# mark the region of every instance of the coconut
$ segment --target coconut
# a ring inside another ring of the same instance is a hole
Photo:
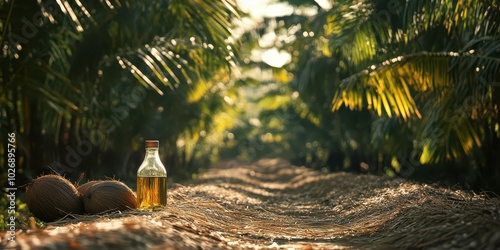
[[[88,182],[81,185],[77,186],[77,189],[82,196],[83,196],[83,195],[87,190],[89,188],[93,185],[102,181],[94,180],[92,181],[88,181]]]
[[[120,211],[131,209],[135,209],[137,206],[137,201],[133,191],[126,185],[122,182],[114,180],[109,180],[107,181],[100,181],[88,187],[82,197],[85,212],[89,214],[97,214],[105,212]]]
[[[26,202],[29,209],[36,217],[43,221],[48,222],[54,221],[63,217],[69,214],[83,214],[83,206],[80,194],[71,182],[64,178],[58,175],[44,175],[32,180],[26,187]]]

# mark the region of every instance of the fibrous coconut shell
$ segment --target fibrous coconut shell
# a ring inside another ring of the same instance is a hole
[[[71,182],[64,178],[58,175],[44,175],[32,180],[33,181],[26,186],[26,202],[29,209],[36,217],[43,221],[48,222],[54,221],[63,217],[69,214],[83,214],[83,206],[80,194]]]
[[[77,186],[77,189],[82,196],[83,196],[83,195],[87,190],[89,188],[93,185],[102,181],[94,180],[93,181],[89,181],[81,185]]]
[[[131,209],[135,209],[137,206],[137,200],[132,190],[122,182],[114,180],[109,180],[107,181],[100,181],[90,186],[85,192],[82,197],[85,212],[89,214],[97,214],[105,212],[120,211]]]

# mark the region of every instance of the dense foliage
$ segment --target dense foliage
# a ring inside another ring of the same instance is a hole
[[[6,133],[16,133],[19,179],[23,176],[33,177],[40,173],[55,171],[75,179],[82,173],[86,173],[86,178],[94,178],[104,175],[122,178],[133,177],[143,155],[143,140],[159,138],[165,163],[173,175],[188,177],[214,154],[224,135],[224,130],[232,125],[232,107],[223,99],[231,94],[232,74],[239,47],[232,35],[231,21],[240,15],[234,1],[219,0],[203,1],[127,1],[83,3],[79,1],[0,1],[2,35],[0,111],[2,134],[1,141],[6,142]],[[3,142],[0,146],[3,157],[8,152]],[[205,147],[198,147],[201,142]]]
[[[500,176],[500,168],[497,153],[500,148],[499,110],[500,54],[500,9],[497,1],[380,1],[367,1],[335,1],[330,8],[320,8],[310,1],[291,1],[295,5],[318,10],[316,14],[307,16],[304,11],[268,19],[268,25],[261,30],[274,34],[275,40],[272,45],[292,55],[292,61],[283,67],[293,76],[289,82],[286,96],[292,97],[287,106],[269,105],[275,111],[280,110],[288,114],[287,131],[291,148],[299,163],[336,170],[395,174],[429,180],[448,180],[451,184],[460,183],[478,189],[500,190],[497,180]],[[282,101],[283,90],[274,94],[274,102]]]

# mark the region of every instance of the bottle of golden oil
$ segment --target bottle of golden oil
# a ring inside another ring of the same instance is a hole
[[[159,157],[159,140],[145,140],[145,157],[137,172],[137,192],[138,208],[150,208],[162,206],[167,206],[167,172]]]

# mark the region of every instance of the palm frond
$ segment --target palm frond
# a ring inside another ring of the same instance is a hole
[[[449,33],[456,32],[456,34],[467,34],[466,40],[475,37],[497,33],[500,27],[498,21],[500,17],[500,11],[497,4],[492,1],[451,1],[425,0],[423,1],[410,1],[406,3],[402,15],[405,32],[410,40],[418,36],[424,31],[440,26],[444,26]]]
[[[374,11],[374,6],[369,3],[361,3],[354,5],[352,1],[342,1],[337,4],[328,12],[327,23],[325,34],[329,40],[329,47],[348,57],[349,63],[356,65],[361,65],[376,58],[378,51],[375,49],[379,47],[379,43],[389,43],[389,39],[391,30],[387,28],[390,24],[376,15]]]
[[[447,80],[447,76],[446,67],[438,68],[432,67],[428,68],[437,72],[425,72],[430,61],[427,53],[420,53],[416,55],[401,56],[389,60],[377,65],[373,65],[366,69],[341,81],[338,89],[334,96],[331,107],[333,111],[337,110],[344,105],[352,109],[361,109],[365,107],[375,110],[379,116],[384,112],[391,118],[393,112],[399,117],[406,119],[412,115],[420,115],[411,91],[411,87],[423,91],[438,86]],[[434,65],[441,65],[443,60],[438,61],[434,61]],[[447,58],[447,54],[438,56],[440,59]],[[440,79],[436,76],[444,77],[444,79]]]

